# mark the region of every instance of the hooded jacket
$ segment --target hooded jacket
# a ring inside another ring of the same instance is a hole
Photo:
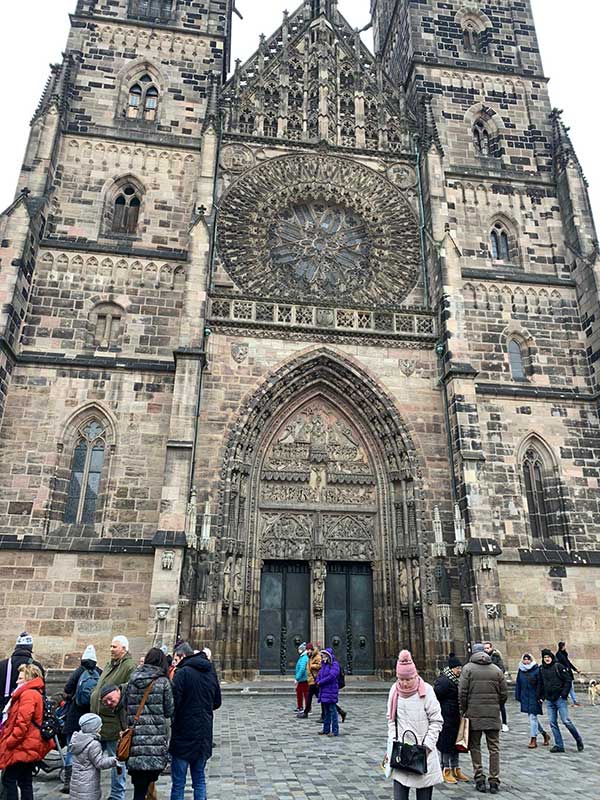
[[[20,763],[33,763],[42,760],[54,746],[53,742],[42,739],[39,728],[43,718],[43,701],[44,681],[40,678],[34,678],[18,687],[12,694],[8,716],[0,734],[0,771],[12,765]]]
[[[308,653],[305,651],[300,655],[296,664],[295,673],[295,680],[299,682],[308,682]]]
[[[100,693],[104,685],[114,684],[119,687],[127,684],[135,668],[134,662],[130,654],[126,653],[120,660],[108,663],[104,669],[91,697],[90,710],[101,717],[103,724],[100,734],[101,741],[118,741],[121,731],[121,725],[119,711],[108,708],[101,703]]]
[[[441,753],[456,753],[456,744],[460,723],[460,717],[458,695],[458,678],[452,676],[449,668],[441,673],[436,680],[433,687],[436,696],[440,704],[443,721],[443,726],[436,745]]]
[[[174,756],[190,762],[200,759],[207,760],[212,756],[213,728],[213,712],[221,706],[221,691],[214,667],[202,652],[187,657],[178,664],[173,681],[173,694],[175,707],[169,751]]]
[[[327,661],[326,658],[322,658],[321,667],[317,677],[316,682],[319,688],[319,701],[322,703],[333,703],[337,704],[339,697],[339,684],[340,666],[331,649],[327,648],[323,652],[329,655],[331,661]]]
[[[174,712],[173,693],[169,679],[159,667],[150,665],[143,665],[134,672],[127,686],[123,703],[127,714],[127,725],[134,728],[130,754],[127,764],[129,770],[140,771],[163,771],[168,760],[168,732],[167,719],[172,719]],[[134,719],[147,687],[153,680],[154,682],[143,710],[138,722],[134,724]]]
[[[315,649],[310,656],[308,662],[308,667],[307,672],[309,685],[315,684],[318,675],[321,667],[321,655],[320,650]]]
[[[477,652],[471,656],[470,660],[463,668],[459,682],[459,706],[461,715],[467,717],[473,730],[501,730],[500,706],[506,702],[508,697],[508,690],[506,680],[500,669],[492,663],[491,657],[484,652]]]
[[[571,675],[563,665],[557,662],[555,657],[549,650],[546,654],[551,656],[552,660],[551,664],[547,665],[542,661],[540,669],[541,681],[539,689],[539,699],[554,702],[562,698],[566,700],[568,698],[572,682]]]
[[[112,768],[116,763],[116,758],[108,754],[104,754],[97,734],[92,734],[75,731],[71,740],[70,749],[73,756],[73,768],[70,785],[70,800],[101,800],[102,796],[101,787],[101,777],[100,770]]]
[[[67,713],[65,717],[64,732],[64,736],[69,736],[79,729],[79,718],[85,714],[90,712],[90,704],[84,705],[76,705],[75,698],[78,683],[80,678],[84,671],[94,669],[101,675],[102,671],[93,660],[82,660],[80,665],[71,674],[64,688],[64,693],[69,701],[69,705]]]
[[[17,646],[10,657],[0,661],[0,696],[2,699],[2,709],[9,700],[17,685],[18,672],[20,667],[25,664],[34,664],[40,669],[45,679],[45,673],[41,664],[33,658],[31,647]],[[8,666],[10,660],[12,667],[8,693],[5,692]]]

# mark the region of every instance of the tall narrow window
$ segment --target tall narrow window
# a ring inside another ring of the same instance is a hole
[[[490,136],[489,132],[482,120],[478,120],[473,127],[473,137],[475,146],[478,152],[482,155],[487,156],[491,155]]]
[[[529,519],[533,537],[540,540],[548,537],[548,513],[547,490],[545,483],[544,464],[538,452],[534,448],[530,448],[526,451],[523,466],[523,473]]]
[[[477,53],[479,50],[479,34],[473,23],[467,22],[463,31],[463,38],[465,50],[472,53]]]
[[[156,119],[158,106],[159,92],[151,76],[146,72],[129,89],[127,110],[126,114],[129,119],[152,121]]]
[[[77,444],[74,449],[71,465],[71,474],[64,516],[64,522],[74,524],[94,524],[101,479],[105,456],[105,430],[102,425],[94,421],[86,425],[82,430]]]
[[[112,225],[112,232],[132,235],[136,232],[138,223],[141,204],[140,197],[133,186],[125,186],[119,193],[114,201],[114,205]]]
[[[524,364],[523,350],[519,342],[515,339],[511,339],[508,344],[508,350],[511,373],[514,380],[523,380],[527,377]]]
[[[491,230],[491,248],[492,258],[495,260],[510,261],[510,246],[508,233],[504,226],[498,221]]]
[[[103,303],[95,306],[90,315],[90,320],[93,331],[93,343],[97,348],[106,349],[120,344],[123,325],[123,310],[120,306],[110,303]]]

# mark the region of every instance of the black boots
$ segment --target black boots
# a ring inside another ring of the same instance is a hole
[[[65,776],[64,783],[63,787],[59,791],[63,794],[70,794],[70,787],[72,772],[72,766],[66,766],[65,769]]]

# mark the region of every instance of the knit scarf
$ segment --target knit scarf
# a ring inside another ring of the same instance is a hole
[[[527,672],[537,666],[537,664],[535,661],[531,661],[528,665],[523,662],[522,661],[519,665],[519,670],[525,672]]]
[[[393,722],[396,718],[398,699],[399,697],[408,698],[417,694],[422,698],[426,697],[427,685],[419,675],[415,681],[414,688],[407,690],[402,689],[398,680],[394,687],[395,690],[392,695],[390,709],[389,720]]]
[[[456,675],[450,667],[445,667],[441,672],[453,683],[458,685],[459,681],[459,676]]]

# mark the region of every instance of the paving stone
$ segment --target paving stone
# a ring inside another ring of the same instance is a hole
[[[392,788],[379,767],[386,745],[385,698],[381,696],[358,695],[346,696],[342,702],[349,712],[347,722],[340,725],[340,738],[318,736],[319,727],[311,720],[297,720],[293,714],[293,696],[226,696],[223,708],[216,714],[215,737],[217,744],[208,769],[208,800],[391,800]],[[547,787],[553,796],[578,796],[586,800],[600,799],[599,749],[596,740],[600,709],[587,706],[572,710],[572,718],[584,737],[586,751],[578,754],[569,733],[563,729],[567,751],[564,755],[553,755],[544,747],[528,751],[529,729],[526,715],[520,713],[515,703],[508,703],[510,732],[502,735],[501,796],[511,800],[521,800],[537,787]],[[437,787],[435,793],[450,800],[471,800],[477,796],[473,784]],[[36,800],[59,800],[57,777],[43,776],[36,780]],[[170,795],[170,778],[164,775],[159,781],[159,798],[166,800]],[[461,764],[466,774],[472,774],[469,756],[461,756]],[[193,798],[191,784],[186,791],[186,800]],[[104,775],[104,785],[108,786],[108,775]],[[129,786],[127,798],[133,793]]]

